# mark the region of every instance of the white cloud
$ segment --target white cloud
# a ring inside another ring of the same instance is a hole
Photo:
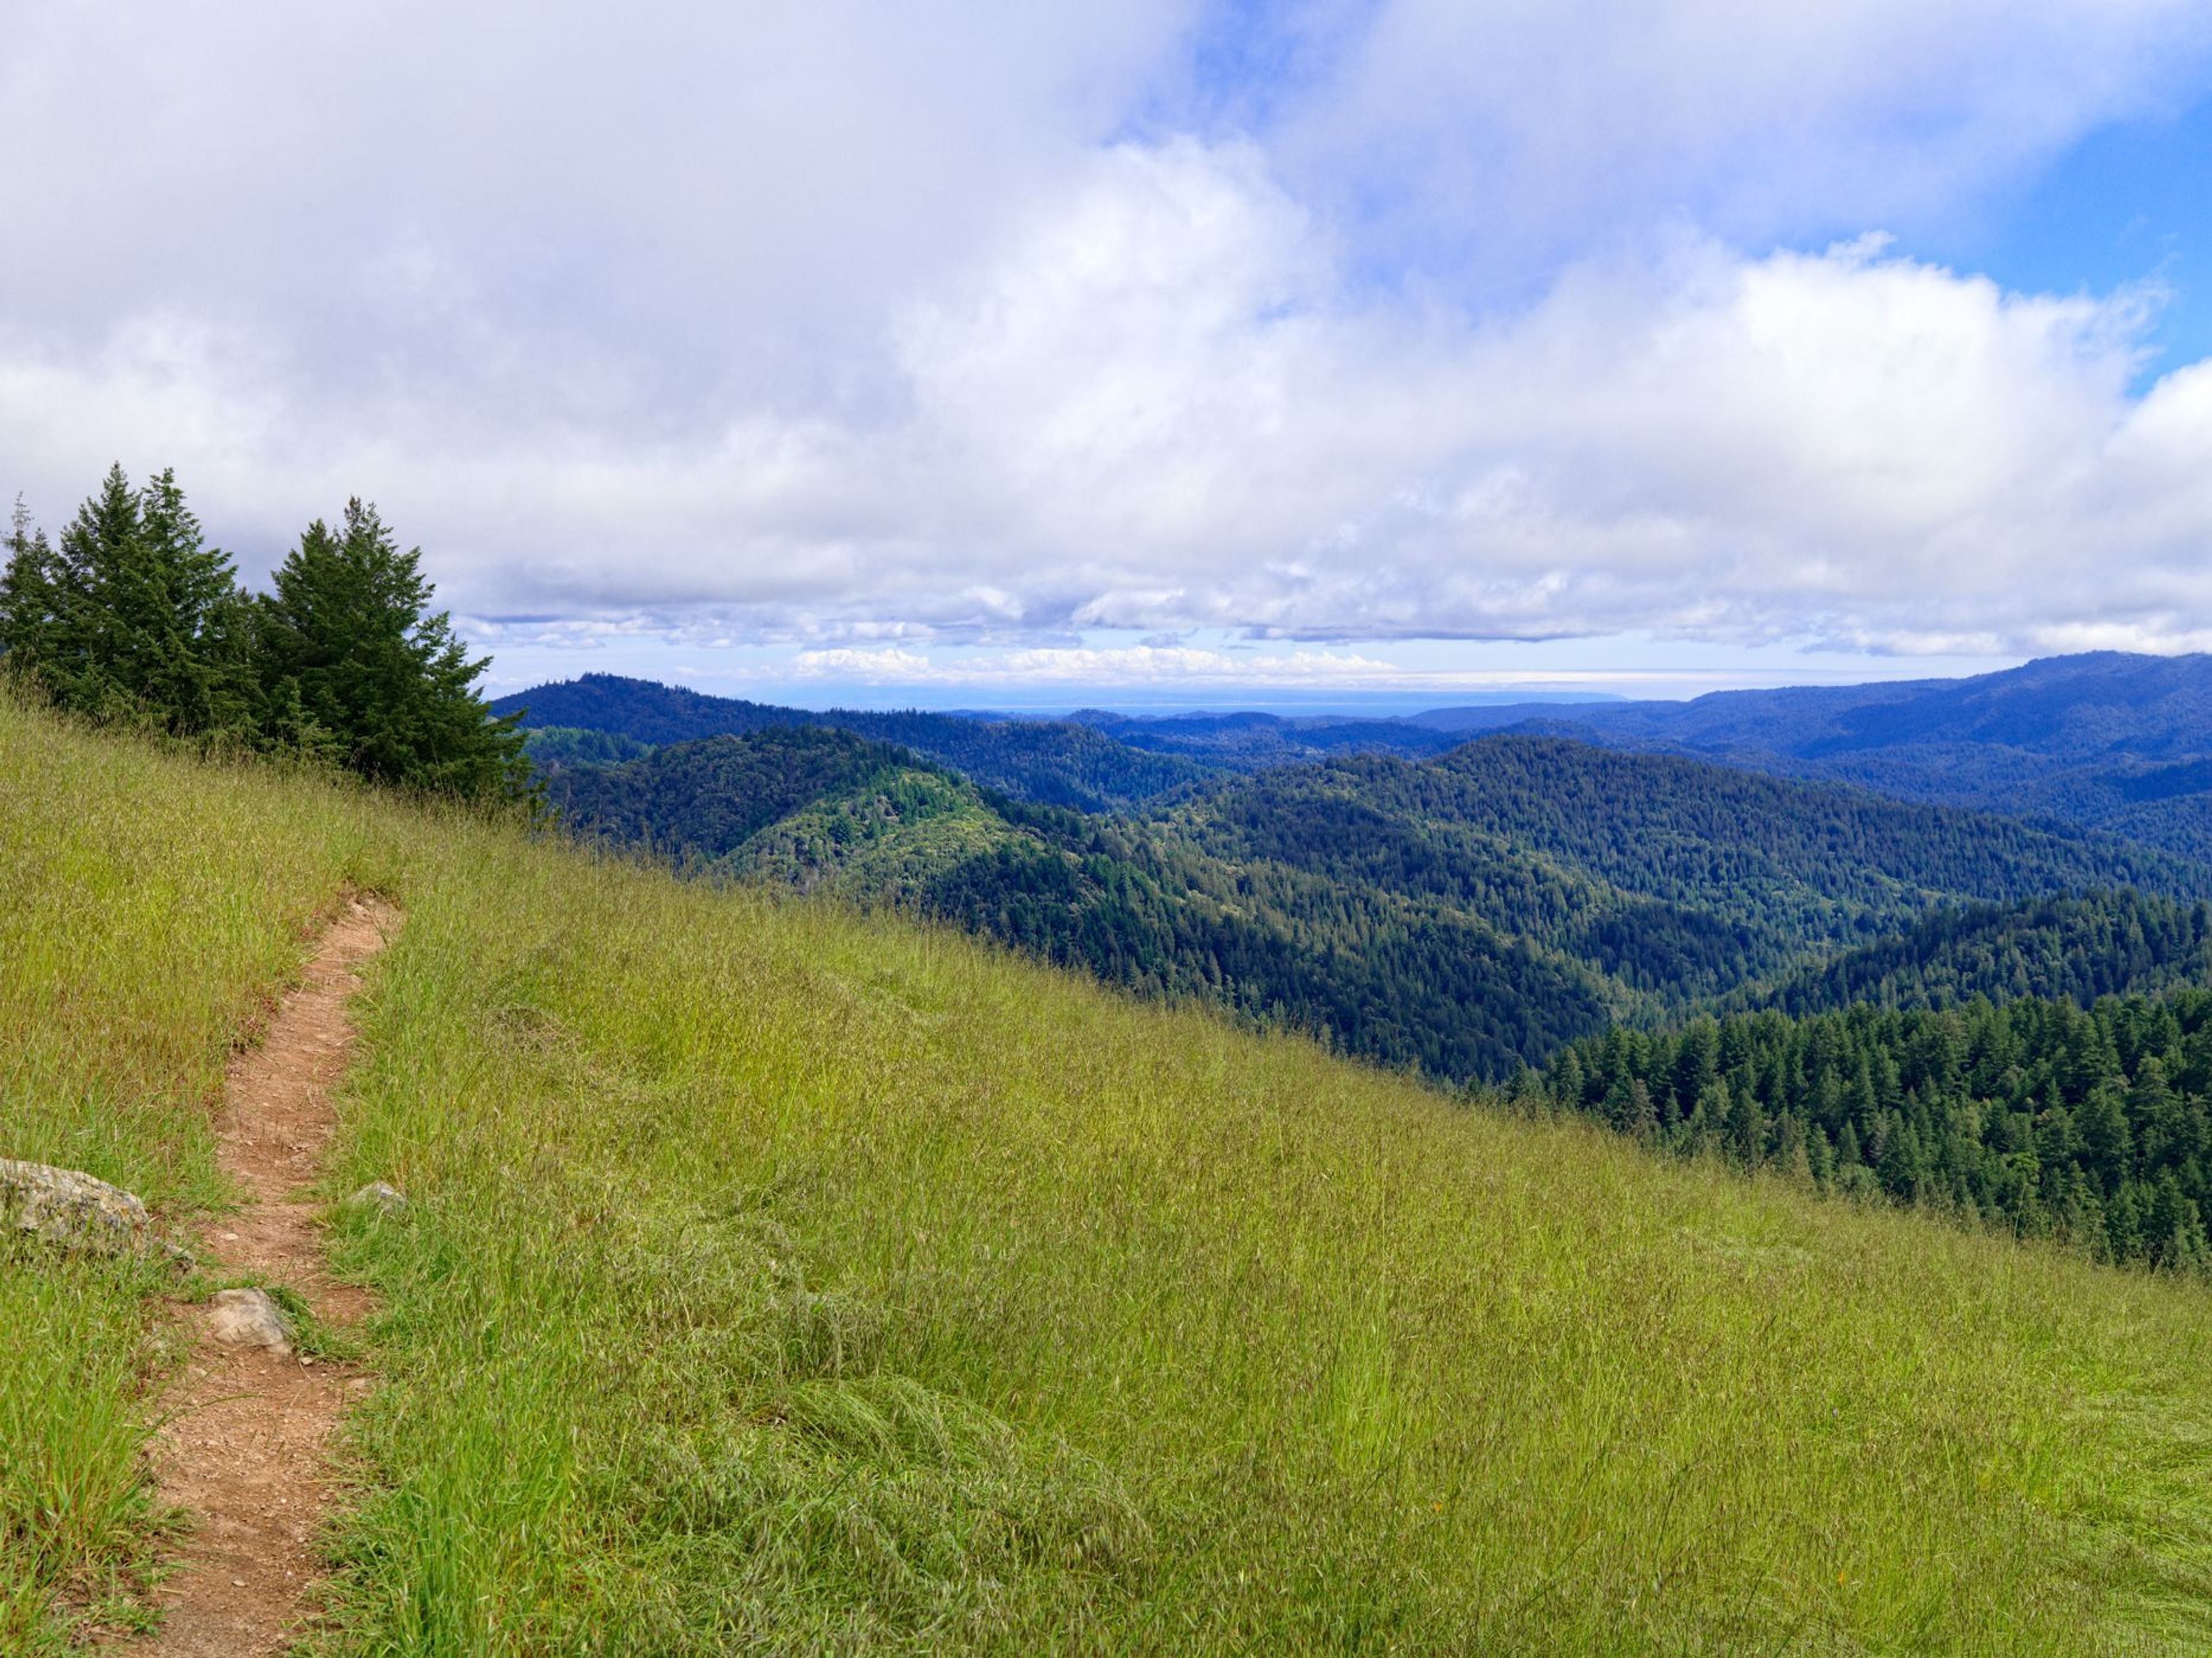
[[[1264,88],[1189,72],[1196,3],[907,8],[551,9],[190,5],[138,15],[29,0],[0,82],[0,202],[17,256],[0,264],[0,456],[51,519],[118,455],[139,471],[173,461],[208,518],[255,566],[353,491],[376,496],[462,610],[583,644],[639,633],[820,647],[854,676],[923,669],[944,641],[991,641],[1009,671],[1052,677],[1213,672],[1165,645],[1074,668],[1066,640],[1088,629],[1254,630],[1315,641],[1651,632],[1737,642],[1798,638],[1904,652],[2202,645],[2212,609],[2212,367],[2185,367],[2131,395],[2152,294],[2039,299],[1851,241],[1825,253],[1744,253],[1745,240],[1924,220],[2111,116],[2155,102],[2203,60],[2204,0],[1943,0],[1301,5],[1277,19],[1294,71]],[[1328,676],[1373,653],[1327,651],[1280,673]]]
[[[799,652],[787,671],[793,678],[866,685],[919,684],[983,686],[1023,683],[1098,686],[1236,686],[1256,683],[1350,689],[1399,688],[1421,678],[1389,662],[1358,653],[1302,650],[1261,653],[1179,647],[1137,646],[1122,647],[1047,647],[963,654],[953,659],[908,649],[819,649]]]

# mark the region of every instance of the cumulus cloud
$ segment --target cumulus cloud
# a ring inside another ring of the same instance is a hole
[[[1864,228],[1930,213],[2109,117],[2157,101],[2203,46],[2208,7],[2193,0],[1836,0],[1822,6],[1310,4],[1273,15],[1268,76],[1217,68],[1222,20],[1194,5],[641,9],[632,16],[483,7],[168,8],[148,22],[34,0],[0,90],[0,209],[25,257],[0,264],[0,448],[41,510],[57,516],[111,459],[178,467],[211,522],[256,565],[306,518],[362,491],[425,545],[448,598],[484,626],[588,642],[629,634],[809,647],[808,672],[928,679],[935,647],[989,644],[1005,672],[1047,678],[1249,672],[1245,659],[1166,645],[1086,656],[1085,632],[1237,630],[1311,641],[1650,634],[1910,652],[2202,647],[2212,607],[2212,366],[2135,386],[2156,290],[2052,299],[1899,256]],[[1334,649],[1268,654],[1285,682],[1378,671],[1367,656]],[[1812,226],[1854,233],[1826,251],[1744,251]]]

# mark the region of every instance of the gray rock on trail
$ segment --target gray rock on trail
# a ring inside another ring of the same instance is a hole
[[[72,1250],[107,1254],[161,1255],[186,1266],[191,1255],[155,1236],[145,1206],[137,1196],[82,1172],[0,1157],[0,1225],[33,1234],[48,1242]]]
[[[357,1209],[371,1206],[383,1215],[395,1215],[404,1212],[409,1206],[407,1199],[393,1187],[380,1181],[369,1183],[354,1193],[347,1201],[347,1207]]]
[[[276,1302],[264,1291],[258,1289],[231,1289],[219,1291],[211,1298],[209,1332],[215,1340],[226,1345],[264,1348],[283,1357],[291,1353],[291,1329]]]

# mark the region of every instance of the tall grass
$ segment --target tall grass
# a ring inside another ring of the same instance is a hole
[[[667,878],[505,830],[377,806],[320,787],[111,751],[0,710],[0,754],[35,743],[51,789],[88,769],[139,768],[140,811],[289,841],[259,991],[286,970],[298,926],[347,879],[380,885],[407,909],[405,929],[373,971],[330,1188],[387,1178],[413,1199],[404,1216],[338,1218],[338,1258],[382,1296],[371,1346],[386,1382],[349,1420],[353,1475],[322,1645],[332,1652],[1853,1650],[1981,1652],[2198,1651],[2212,1643],[2211,1306],[2203,1291],[1643,1154],[1595,1130],[1471,1114],[1407,1083],[1192,1012],[1147,1007],[937,931]],[[190,962],[210,912],[187,911],[154,959]],[[181,1195],[207,1177],[188,1157],[143,1165]],[[0,1400],[50,1385],[0,1371]]]
[[[380,1347],[397,1380],[358,1425],[370,1486],[346,1529],[340,1649],[420,1651],[842,1649],[1153,1650],[2200,1649],[2208,1643],[2207,1302],[2202,1292],[1707,1169],[1660,1164],[1601,1133],[1465,1113],[1409,1084],[1192,1013],[1146,1007],[951,937],[487,837],[411,878],[409,924],[368,1008],[368,1059],[346,1104],[346,1181],[391,1177],[417,1197],[408,1223],[358,1222],[344,1257],[388,1298]]]

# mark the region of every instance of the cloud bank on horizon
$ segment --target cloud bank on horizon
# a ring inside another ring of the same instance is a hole
[[[483,639],[588,645],[645,638],[788,651],[797,675],[930,683],[952,651],[994,650],[986,677],[1388,683],[1399,643],[1651,636],[1741,651],[1787,644],[1906,656],[2212,647],[2212,361],[2158,361],[2148,344],[2175,273],[2153,261],[2119,288],[2035,294],[1915,252],[2111,124],[2164,118],[2212,95],[2212,0],[1315,0],[1056,3],[564,6],[187,3],[138,12],[24,0],[0,74],[0,455],[42,518],[58,519],[114,458],[137,471],[173,463],[211,526],[252,568],[353,492],[375,497]],[[1241,636],[1286,643],[1242,659],[1206,642]]]

